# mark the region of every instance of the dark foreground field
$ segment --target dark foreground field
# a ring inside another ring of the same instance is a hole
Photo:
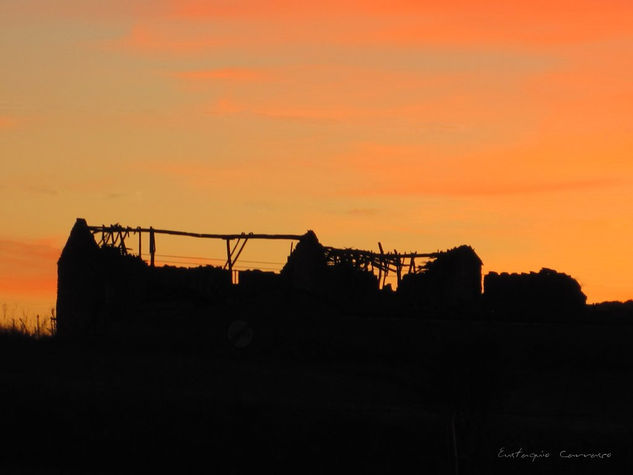
[[[499,324],[466,322],[425,322],[346,319],[335,327],[326,346],[299,334],[295,345],[241,353],[178,342],[75,342],[50,339],[36,340],[8,335],[0,336],[1,420],[4,441],[0,446],[0,473],[220,473],[353,473],[487,474],[498,473],[608,474],[633,472],[633,378],[632,328],[628,326]]]

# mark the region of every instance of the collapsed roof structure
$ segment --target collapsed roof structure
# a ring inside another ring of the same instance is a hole
[[[98,334],[117,321],[123,327],[140,315],[145,315],[145,324],[158,325],[162,315],[173,324],[175,315],[198,313],[197,308],[223,301],[235,289],[242,293],[231,300],[235,302],[244,296],[244,292],[300,292],[338,302],[344,300],[354,303],[392,288],[386,282],[387,276],[395,277],[397,288],[403,287],[403,293],[438,297],[444,302],[454,299],[471,302],[481,295],[481,261],[470,247],[464,246],[447,251],[430,253],[385,252],[380,242],[378,252],[349,248],[338,248],[322,245],[313,230],[302,234],[207,234],[116,225],[91,226],[83,219],[78,217],[58,262],[57,330],[59,335]],[[226,241],[226,260],[223,265],[188,268],[156,265],[156,234],[222,240]],[[247,241],[256,239],[289,240],[294,243],[286,263],[279,273],[235,269]],[[134,256],[126,245],[137,235],[139,252]],[[148,261],[142,260],[143,237],[148,239]]]

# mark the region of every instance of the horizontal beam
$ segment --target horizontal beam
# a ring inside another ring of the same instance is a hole
[[[230,240],[243,238],[254,239],[291,240],[299,240],[304,236],[295,234],[256,234],[252,233],[230,234],[213,234],[197,233],[178,231],[160,229],[127,227],[119,226],[87,226],[91,232],[117,232],[121,231],[133,233],[140,233],[153,231],[156,234],[161,234],[205,238]]]
[[[110,226],[88,226],[89,230],[94,233],[112,233],[116,232],[137,233],[149,233],[191,237],[228,240],[241,239],[296,240],[300,240],[306,235],[292,234],[257,234],[251,233],[229,234],[218,234],[198,233],[170,230],[112,225]],[[381,253],[364,250],[347,248],[343,249],[324,246],[327,256],[335,256],[340,257],[345,256],[362,257],[374,260],[388,261],[411,258],[434,258],[438,257],[439,253]]]

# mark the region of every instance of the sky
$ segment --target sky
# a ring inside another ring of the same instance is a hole
[[[377,249],[378,240],[389,250],[428,252],[471,244],[484,262],[484,271],[530,272],[546,266],[576,277],[590,302],[633,299],[633,254],[629,248],[633,227],[633,120],[633,4],[629,0],[519,1],[352,1],[46,0],[1,0],[0,5],[0,301],[8,314],[48,313],[55,303],[57,259],[77,216],[93,224],[117,223],[208,233],[302,233],[312,228],[324,245]],[[223,257],[222,243],[202,243],[186,238],[175,241],[157,240],[157,252],[163,256]],[[279,267],[288,253],[288,243],[246,246],[243,265]]]

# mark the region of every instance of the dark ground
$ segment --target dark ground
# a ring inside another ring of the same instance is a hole
[[[13,335],[0,335],[0,419],[4,440],[0,446],[0,473],[198,473],[328,473],[531,474],[535,473],[588,474],[633,473],[633,379],[633,326],[451,322],[348,318],[329,328],[312,328],[307,334],[293,333],[281,347],[269,346],[240,352],[171,341],[77,342],[49,339],[35,340]],[[560,458],[560,450],[580,454],[611,453],[610,459]],[[551,453],[549,458],[498,457],[502,453]]]

